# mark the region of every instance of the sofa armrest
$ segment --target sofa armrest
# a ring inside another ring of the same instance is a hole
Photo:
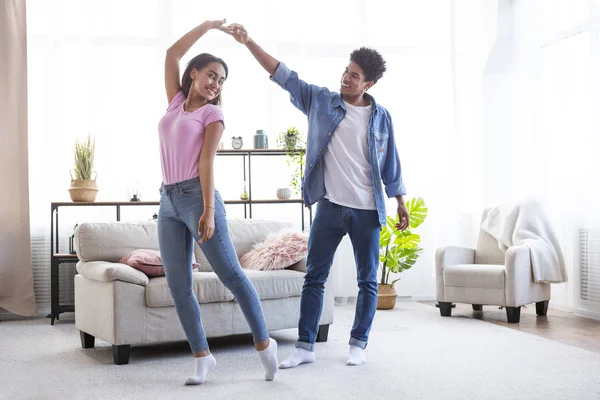
[[[466,264],[474,264],[475,260],[475,249],[455,246],[445,246],[437,249],[435,259],[436,283],[436,297],[438,301],[445,301],[445,297],[443,277],[443,270],[447,265]]]
[[[145,286],[149,283],[149,278],[143,273],[125,264],[115,263],[103,261],[79,261],[76,266],[77,272],[84,277],[91,280],[102,282],[122,281],[125,282]]]

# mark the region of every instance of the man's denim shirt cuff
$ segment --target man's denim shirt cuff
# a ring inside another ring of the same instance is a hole
[[[277,83],[278,84],[282,87],[284,87],[290,76],[292,71],[282,62],[279,62],[279,65],[275,73],[270,79]]]
[[[400,195],[404,196],[406,194],[406,190],[404,185],[402,181],[400,181],[402,180],[390,183],[385,186],[386,193],[390,198],[393,197]]]

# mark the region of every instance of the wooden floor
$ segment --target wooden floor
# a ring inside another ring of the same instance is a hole
[[[539,317],[536,314],[535,303],[521,309],[520,323],[516,324],[508,324],[505,309],[501,309],[497,306],[484,306],[482,311],[474,311],[470,304],[456,304],[456,308],[452,308],[452,318],[476,318],[487,322],[554,340],[595,352],[600,353],[600,321],[549,308],[547,316]],[[435,306],[437,302],[422,302],[428,305]]]

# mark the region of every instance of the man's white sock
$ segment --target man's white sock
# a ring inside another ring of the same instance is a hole
[[[215,367],[217,363],[215,358],[210,354],[207,356],[194,358],[195,365],[193,375],[187,378],[184,385],[198,385],[204,382],[209,371]]]
[[[274,339],[270,338],[270,342],[268,347],[262,351],[258,351],[259,356],[263,365],[265,369],[265,380],[270,381],[274,380],[277,370],[278,359],[277,356],[277,343]]]
[[[365,350],[357,346],[350,345],[349,352],[349,357],[346,364],[349,366],[355,366],[364,364],[366,361]]]
[[[292,368],[304,363],[311,363],[315,361],[315,356],[314,352],[306,350],[302,348],[296,348],[296,351],[287,359],[279,364],[279,368],[282,369]]]

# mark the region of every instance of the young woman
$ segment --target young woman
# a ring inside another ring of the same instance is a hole
[[[273,380],[277,371],[277,342],[269,337],[258,296],[253,286],[242,270],[229,235],[224,204],[220,195],[214,187],[213,164],[216,151],[224,129],[224,119],[220,107],[222,87],[227,78],[228,68],[223,60],[212,55],[204,53],[193,58],[189,63],[179,84],[179,63],[181,58],[199,38],[212,29],[222,29],[225,19],[205,22],[186,34],[168,49],[165,60],[165,86],[169,104],[166,113],[159,122],[159,133],[163,183],[160,189],[161,197],[158,221],[159,245],[167,281],[178,315],[195,358],[194,372],[184,383],[189,385],[200,384],[205,380],[208,372],[216,366],[216,361],[210,352],[201,321],[201,311],[192,286],[192,259],[194,240],[198,242],[207,259],[223,284],[232,292],[240,306],[251,329],[256,349],[264,366],[266,380]]]

